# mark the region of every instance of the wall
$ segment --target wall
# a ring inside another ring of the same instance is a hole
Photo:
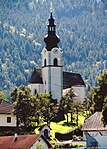
[[[106,149],[107,147],[107,134],[104,136],[99,133],[98,132],[97,136],[94,137],[97,141],[100,149],[101,147],[102,149],[105,148]]]
[[[72,86],[74,92],[77,97],[76,97],[79,101],[83,101],[83,97],[84,99],[86,95],[85,89],[85,86],[81,85],[82,86]],[[63,95],[64,95],[68,94],[66,93],[71,89],[69,88],[63,90]]]
[[[36,142],[37,143],[33,144],[33,146],[29,149],[34,149],[39,148],[44,149],[48,149],[48,146],[44,140],[40,137]]]
[[[5,114],[0,114],[0,126],[8,126],[15,127],[16,125],[16,116],[12,115],[7,114],[9,115]],[[7,123],[7,117],[11,117],[11,123]]]
[[[62,60],[62,53],[63,53],[61,49],[59,48],[54,48],[50,51],[47,51],[47,50],[45,47],[42,51],[42,73],[43,79],[44,89],[44,93],[50,93],[51,91],[52,97],[53,99],[57,99],[59,101],[61,100],[62,94],[62,89],[63,75],[62,77],[63,73],[63,69],[62,65],[63,67]],[[58,65],[56,66],[55,67],[53,62],[56,57],[58,61]],[[44,61],[46,58],[46,66],[44,66]],[[58,52],[55,52],[56,51]]]
[[[85,90],[85,86],[81,86],[83,85],[79,86],[72,86],[74,92],[79,100],[82,101],[83,99],[84,97],[85,99],[86,94]]]
[[[90,145],[94,142],[96,142],[95,138],[88,134],[90,133],[86,132],[85,131],[86,139],[86,147],[88,148],[89,147],[93,147]]]
[[[34,93],[35,95],[35,88],[37,91],[37,93],[43,93],[43,86],[45,85],[41,84],[29,84],[28,87],[30,88],[32,96]]]
[[[44,126],[40,132],[40,134],[44,136],[44,130],[47,129],[48,131],[48,135],[50,138],[50,129],[47,125],[45,126]]]

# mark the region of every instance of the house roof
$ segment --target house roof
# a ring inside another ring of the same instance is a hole
[[[31,76],[29,83],[36,83],[43,84],[42,77],[42,73],[41,69],[42,68],[38,69],[35,68]]]
[[[101,119],[102,119],[102,113],[101,112],[97,112],[95,113],[85,120],[84,125],[83,123],[82,130],[85,131],[107,131],[107,124],[105,128],[104,125]]]
[[[9,149],[9,148],[13,149],[17,149],[22,148],[20,149],[24,148],[29,149],[41,136],[42,138],[47,144],[50,149],[52,147],[48,140],[47,140],[42,136],[38,134],[34,134],[32,135],[18,135],[15,141],[15,137],[13,136],[6,136],[0,137],[0,149]]]
[[[70,88],[72,87],[70,86],[83,85],[85,86],[85,84],[80,74],[79,73],[75,73],[65,72],[64,70],[63,75],[63,89]],[[41,68],[37,69],[35,68],[31,76],[29,83],[38,83],[43,84],[42,77],[42,69]]]
[[[9,114],[13,113],[14,106],[12,106],[14,105],[4,100],[3,99],[0,105],[0,114]]]
[[[43,125],[37,130],[41,131],[45,126],[49,127],[50,130],[53,130],[46,124]]]

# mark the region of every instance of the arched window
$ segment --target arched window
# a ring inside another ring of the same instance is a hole
[[[44,66],[46,66],[46,58],[44,61]]]
[[[58,61],[57,58],[54,58],[54,66],[57,66],[58,65]]]
[[[34,93],[35,94],[37,94],[37,90],[35,88]]]
[[[44,131],[44,136],[47,138],[49,138],[48,134],[48,130],[46,128]]]

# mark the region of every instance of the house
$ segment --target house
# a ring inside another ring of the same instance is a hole
[[[18,148],[23,149],[35,149],[40,148],[47,149],[52,148],[52,146],[47,139],[45,139],[42,135],[36,134],[37,135],[33,134],[31,135],[20,135],[10,136],[6,136],[0,137],[0,149],[20,149]]]
[[[103,148],[101,149],[107,148],[107,124],[104,128],[104,125],[101,119],[102,119],[102,114],[101,112],[97,112],[93,114],[93,115],[86,119],[82,127],[82,129],[86,136],[86,144],[87,148],[90,147],[97,147],[99,149]]]
[[[38,130],[39,130],[41,135],[45,136],[46,138],[50,138],[50,130],[53,130],[46,124],[42,125]]]
[[[16,126],[17,122],[16,117],[13,113],[14,106],[12,106],[14,105],[4,100],[2,100],[0,106],[0,127],[2,130],[4,130],[2,129],[7,130],[7,128],[11,128],[12,129],[16,128]]]
[[[53,17],[52,10],[50,16],[49,20],[48,29],[48,34],[45,36],[44,41],[46,45],[43,49],[41,53],[42,57],[42,68],[35,68],[33,72],[29,81],[28,87],[31,89],[31,93],[33,94],[38,93],[51,93],[53,99],[57,99],[58,103],[61,100],[63,92],[63,90],[68,89],[72,87],[78,99],[79,98],[81,101],[85,96],[85,84],[80,74],[63,71],[63,53],[62,49],[58,46],[58,44],[60,40],[56,33],[56,28],[55,21]]]

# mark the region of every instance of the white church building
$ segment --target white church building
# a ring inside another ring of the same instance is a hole
[[[38,93],[51,93],[53,99],[57,99],[58,103],[60,101],[63,93],[72,87],[74,91],[75,94],[79,100],[82,100],[85,96],[85,84],[80,74],[76,73],[72,73],[63,71],[63,53],[62,49],[58,46],[58,44],[60,40],[58,36],[56,34],[56,26],[54,22],[55,21],[51,12],[50,18],[49,18],[48,30],[48,34],[45,36],[44,41],[46,43],[46,47],[44,47],[41,53],[42,57],[42,68],[35,68],[32,74],[28,85],[31,90],[32,95],[33,94]]]

